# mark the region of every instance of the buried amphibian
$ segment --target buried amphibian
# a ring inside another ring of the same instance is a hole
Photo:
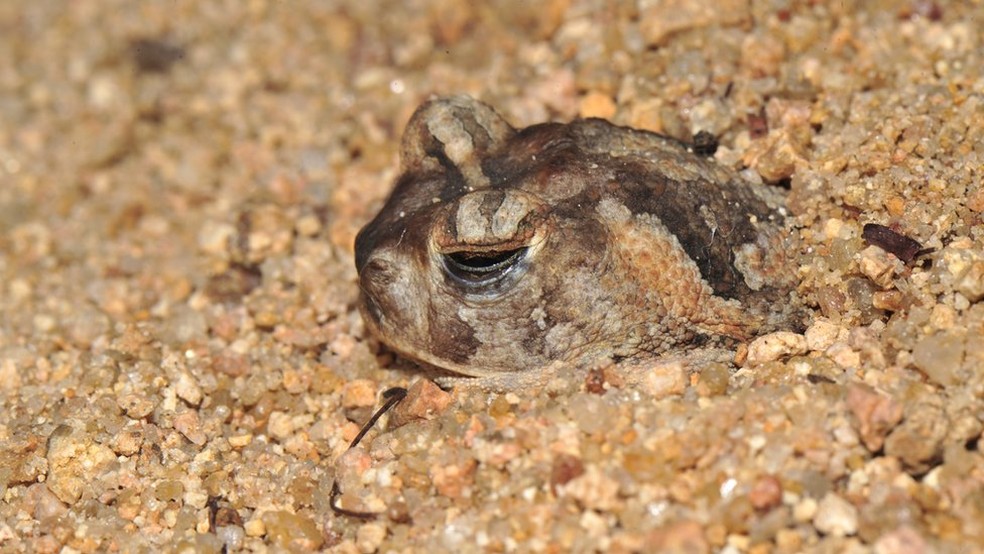
[[[402,173],[380,213],[357,235],[356,253],[365,322],[378,338],[403,356],[463,376],[496,377],[507,385],[556,362],[582,364],[605,359],[648,359],[698,344],[724,344],[790,325],[795,318],[789,297],[795,282],[795,249],[766,186],[749,184],[728,169],[699,156],[678,140],[593,118],[514,129],[488,105],[460,95],[431,101],[419,107],[409,122],[402,141]]]

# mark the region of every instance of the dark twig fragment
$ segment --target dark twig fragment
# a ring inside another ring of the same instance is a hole
[[[359,432],[349,445],[349,449],[358,445],[371,428],[375,425],[379,418],[395,406],[407,396],[407,389],[399,387],[387,389],[382,395],[385,400],[383,404],[369,419],[362,427]],[[333,482],[328,503],[333,512],[344,516],[367,520],[373,519],[381,514],[373,512],[365,512],[345,509],[338,505],[338,500],[342,493],[340,486],[336,478]]]
[[[933,248],[923,248],[922,244],[915,240],[895,231],[888,227],[878,224],[869,223],[863,226],[862,238],[870,245],[877,246],[894,255],[904,263],[909,263],[916,258],[933,251]]]

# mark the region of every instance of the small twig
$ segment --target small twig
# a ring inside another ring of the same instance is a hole
[[[220,496],[209,496],[207,500],[208,513],[209,531],[214,534],[216,531],[216,518],[219,507]]]
[[[394,387],[383,392],[382,396],[385,400],[384,404],[376,411],[362,427],[359,432],[349,445],[348,450],[358,445],[368,432],[384,414],[405,398],[408,390],[400,387]],[[329,498],[329,506],[335,514],[367,520],[373,519],[381,514],[374,512],[366,512],[344,509],[337,504],[342,492],[336,477],[333,482]]]

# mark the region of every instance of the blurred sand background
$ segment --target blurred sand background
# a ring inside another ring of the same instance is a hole
[[[341,552],[967,552],[984,549],[984,245],[984,3],[936,0],[517,1],[64,1],[0,2],[0,552],[274,551],[324,549]],[[700,129],[720,137],[717,159],[755,182],[784,188],[803,243],[801,294],[814,313],[809,330],[737,357],[739,363],[693,368],[653,365],[641,386],[629,387],[603,368],[587,382],[558,383],[547,392],[491,395],[421,391],[429,405],[404,408],[409,424],[381,426],[358,448],[341,456],[385,388],[412,383],[420,374],[367,338],[358,313],[351,240],[380,205],[396,174],[400,130],[415,107],[433,94],[469,93],[496,106],[515,126],[593,115],[689,140]],[[900,259],[860,237],[865,223],[881,223],[933,250],[917,259]],[[336,476],[347,508],[382,511],[371,521],[339,516],[327,504]]]

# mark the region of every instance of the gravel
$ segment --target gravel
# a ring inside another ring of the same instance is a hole
[[[375,0],[134,3],[121,0],[0,2],[0,392],[0,551],[9,552],[333,550],[339,552],[483,551],[848,552],[966,552],[984,549],[984,48],[982,3],[916,0],[857,2],[728,1],[713,9],[691,0],[641,0],[637,2],[420,0],[396,4]],[[424,382],[411,387],[415,401],[381,422],[351,452],[346,449],[387,391],[425,377],[370,339],[358,314],[351,242],[379,206],[396,175],[400,131],[414,108],[431,94],[470,93],[496,106],[516,126],[595,115],[689,140],[701,130],[717,137],[716,159],[763,186],[783,188],[802,243],[799,295],[811,313],[808,329],[761,338],[727,357],[689,368],[672,359],[639,365],[633,379],[608,366],[540,390],[494,395],[459,387],[449,395]],[[923,247],[912,257],[864,240],[868,223],[897,243]],[[379,513],[370,520],[336,514],[329,504],[334,482],[344,509]]]

